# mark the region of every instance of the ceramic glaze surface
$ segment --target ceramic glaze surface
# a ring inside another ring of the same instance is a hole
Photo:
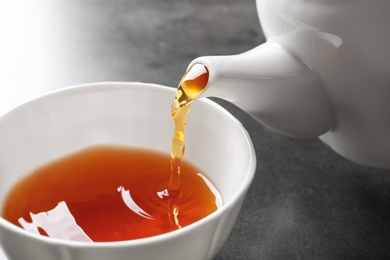
[[[388,29],[390,2],[385,0],[344,0],[340,1],[326,0],[257,0],[257,7],[261,25],[267,39],[266,43],[248,52],[238,55],[215,57],[202,57],[194,60],[210,67],[210,78],[209,91],[204,95],[213,95],[225,98],[252,114],[260,121],[274,130],[283,134],[300,137],[318,136],[334,150],[345,157],[360,163],[381,167],[390,167],[390,65],[390,50],[390,34]]]

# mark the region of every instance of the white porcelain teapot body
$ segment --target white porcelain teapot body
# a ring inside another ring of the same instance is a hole
[[[390,0],[257,0],[257,7],[260,20],[267,42],[247,52],[238,55],[199,57],[190,64],[201,63],[209,68],[210,77],[209,85],[202,96],[218,96],[226,99],[242,108],[275,131],[291,136],[302,137],[318,136],[335,151],[347,158],[360,163],[380,167],[390,168]]]

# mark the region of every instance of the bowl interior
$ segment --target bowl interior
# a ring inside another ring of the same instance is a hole
[[[48,162],[87,147],[104,144],[146,148],[168,153],[173,132],[173,124],[170,109],[175,93],[174,89],[157,85],[137,83],[99,83],[67,88],[31,101],[13,110],[0,119],[0,189],[0,205],[9,189],[20,179],[34,169]],[[237,120],[217,104],[207,99],[203,99],[195,101],[190,115],[187,128],[185,159],[198,166],[217,188],[221,194],[225,204],[250,184],[254,173],[255,159],[253,147],[247,132]]]

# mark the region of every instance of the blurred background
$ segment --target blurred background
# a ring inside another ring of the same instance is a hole
[[[209,54],[231,54],[246,51],[264,41],[256,13],[255,0],[236,1],[216,0],[187,1],[171,0],[166,1],[146,0],[48,0],[21,1],[4,0],[0,9],[1,43],[1,72],[3,85],[0,102],[2,107],[12,99],[19,99],[66,86],[89,82],[104,81],[134,81],[151,82],[176,87],[191,60],[199,56]]]
[[[203,55],[236,54],[249,50],[265,41],[257,16],[255,0],[163,0],[17,0],[3,0],[0,9],[1,45],[0,52],[1,83],[0,90],[0,114],[33,97],[71,85],[102,81],[141,81],[176,87],[191,60]],[[390,259],[390,170],[361,166],[346,160],[333,152],[316,138],[310,139],[295,139],[279,135],[266,128],[239,109],[221,100],[216,100],[242,122],[251,135],[256,149],[258,162],[257,173],[231,236],[216,258],[217,260],[250,259]]]

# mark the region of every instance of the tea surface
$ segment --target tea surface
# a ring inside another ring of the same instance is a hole
[[[212,185],[197,168],[184,161],[181,162],[180,189],[176,196],[168,196],[168,185],[171,175],[170,155],[146,150],[103,146],[90,148],[51,163],[39,169],[18,183],[13,189],[5,201],[2,214],[4,218],[17,225],[24,224],[24,228],[46,235],[66,236],[61,238],[85,241],[113,241],[135,239],[161,234],[186,226],[208,215],[216,210],[221,203],[220,196]]]

